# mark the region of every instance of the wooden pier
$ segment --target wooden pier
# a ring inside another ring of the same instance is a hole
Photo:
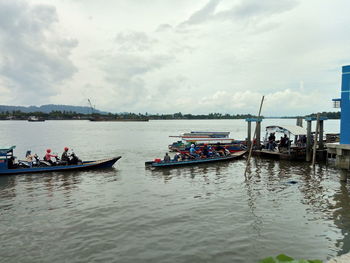
[[[253,155],[269,158],[312,162],[315,163],[316,159],[319,161],[324,161],[327,157],[327,151],[325,148],[323,138],[324,131],[323,130],[323,122],[328,118],[318,116],[318,118],[314,117],[308,117],[304,119],[307,123],[307,128],[302,128],[303,122],[303,118],[298,118],[296,127],[292,125],[278,126],[268,126],[265,139],[262,144],[260,143],[261,123],[262,119],[256,119],[250,118],[246,120],[248,124],[248,128],[247,141],[251,143],[251,122],[256,122],[257,135],[259,134],[253,142]],[[284,147],[277,147],[278,140],[272,143],[276,145],[269,149],[267,137],[268,135],[268,128],[270,128],[270,132],[275,132],[288,135],[288,145]],[[312,122],[316,120],[316,131],[314,135],[312,132]]]

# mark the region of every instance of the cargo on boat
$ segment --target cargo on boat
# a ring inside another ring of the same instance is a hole
[[[246,141],[240,140],[236,140],[229,137],[230,132],[196,132],[192,131],[189,133],[184,133],[178,136],[169,136],[172,137],[177,137],[182,139],[175,142],[168,146],[169,150],[175,152],[188,153],[192,144],[194,144],[197,151],[204,149],[203,148],[205,144],[209,147],[215,147],[219,144],[230,151],[232,153],[239,151],[246,150]]]

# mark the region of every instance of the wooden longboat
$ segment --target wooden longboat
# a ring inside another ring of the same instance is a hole
[[[191,159],[180,161],[172,161],[166,162],[162,161],[158,162],[151,161],[145,162],[145,165],[157,168],[176,167],[178,167],[188,165],[195,165],[209,163],[214,163],[218,162],[229,161],[243,157],[243,156],[248,151],[239,151],[227,156],[216,157],[204,158],[195,159]]]
[[[93,161],[85,161],[80,164],[68,165],[61,165],[43,166],[23,167],[13,164],[14,157],[13,156],[13,149],[16,147],[15,146],[5,149],[0,149],[0,175],[11,175],[31,173],[36,173],[51,172],[79,170],[96,169],[101,169],[108,168],[112,167],[115,163],[117,161],[121,158],[121,156],[105,159]]]

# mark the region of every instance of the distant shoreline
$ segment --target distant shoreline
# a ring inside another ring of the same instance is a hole
[[[37,118],[43,120],[80,120],[103,121],[137,121],[160,120],[210,120],[214,119],[216,120],[220,119],[227,120],[240,119],[257,118],[257,116],[249,114],[224,114],[220,113],[198,114],[182,114],[181,112],[170,114],[152,114],[144,113],[146,114],[137,113],[121,113],[111,114],[113,113],[104,114],[93,112],[89,114],[79,113],[72,111],[52,111],[48,113],[42,112],[23,112],[18,110],[16,111],[5,111],[0,112],[0,120],[27,120],[30,118]],[[292,119],[310,117],[317,117],[316,112],[308,115],[302,116],[261,116],[262,119]],[[340,112],[322,112],[320,116],[330,119],[340,119]]]

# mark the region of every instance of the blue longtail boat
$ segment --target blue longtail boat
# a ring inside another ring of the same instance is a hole
[[[236,159],[243,157],[246,152],[248,151],[239,151],[226,156],[218,156],[206,158],[190,159],[182,160],[180,161],[176,161],[172,160],[167,162],[158,160],[157,158],[157,161],[148,161],[144,163],[146,164],[144,165],[158,168],[169,167],[177,167],[187,165],[195,165],[207,163],[212,163],[217,162],[228,161]]]
[[[86,161],[76,164],[59,164],[50,166],[46,166],[34,165],[32,167],[28,167],[22,166],[16,163],[15,162],[15,158],[13,154],[13,150],[14,150],[16,146],[14,146],[4,149],[0,149],[0,175],[10,175],[30,173],[50,172],[65,171],[79,170],[94,169],[99,169],[108,168],[112,167],[115,163],[117,161],[122,157],[120,156],[101,160],[91,161]]]

